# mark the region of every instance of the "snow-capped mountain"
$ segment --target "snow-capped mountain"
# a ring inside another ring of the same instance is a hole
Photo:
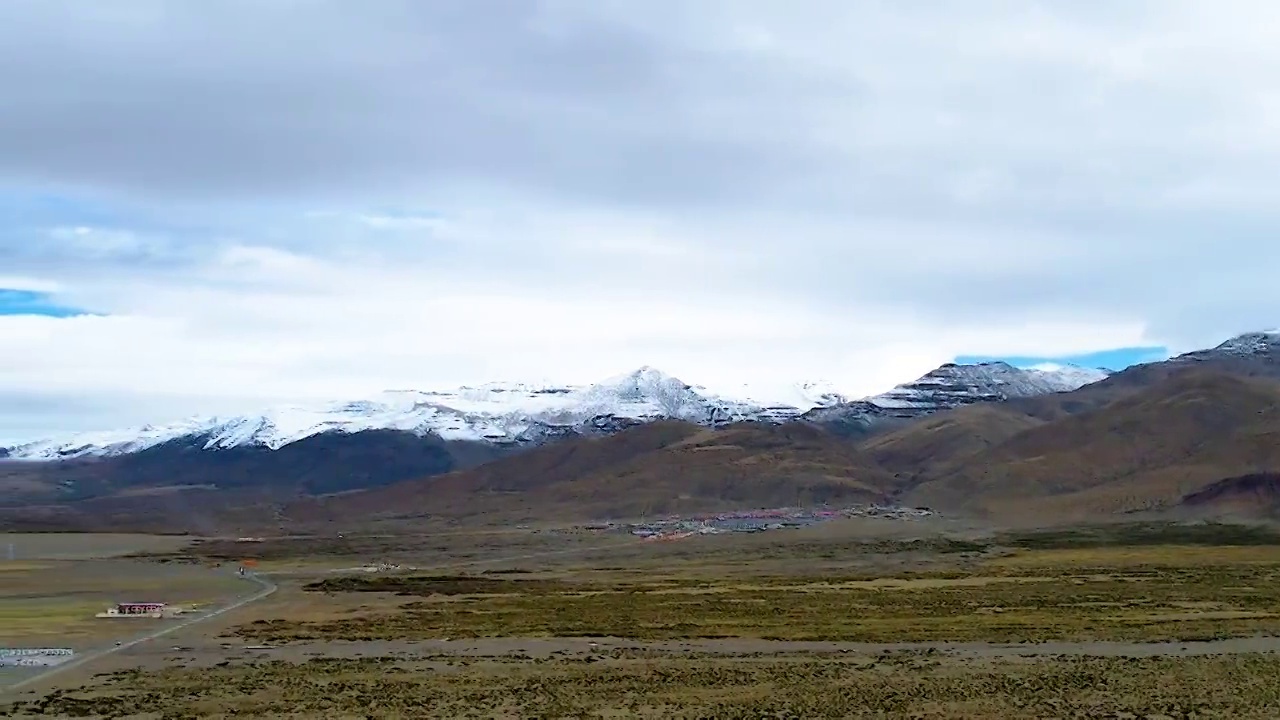
[[[914,381],[900,385],[887,392],[867,398],[811,410],[802,415],[804,419],[852,432],[863,432],[882,422],[903,421],[940,411],[976,403],[993,402],[1074,390],[1107,377],[1106,371],[1066,365],[1048,364],[1030,368],[1018,368],[1003,362],[988,362],[968,365],[945,364]]]
[[[87,433],[12,447],[7,452],[12,459],[42,460],[113,456],[137,452],[180,439],[191,440],[209,451],[254,445],[274,450],[309,437],[326,433],[355,433],[368,430],[395,430],[447,439],[510,444],[531,443],[572,430],[577,432],[610,431],[632,424],[663,418],[702,423],[742,421],[768,412],[765,407],[703,394],[680,380],[648,367],[583,387],[557,387],[494,383],[448,391],[389,391],[368,399],[315,406],[285,406],[270,408],[258,414],[229,417],[191,418],[171,424],[116,431]]]
[[[915,381],[868,399],[851,402],[828,383],[799,383],[769,392],[754,388],[742,389],[751,399],[729,399],[648,367],[582,387],[494,383],[448,391],[389,391],[367,399],[314,406],[280,406],[252,415],[187,419],[179,422],[118,431],[87,433],[17,446],[7,450],[12,459],[45,460],[126,455],[180,440],[207,450],[258,447],[274,450],[307,438],[330,433],[352,434],[370,430],[392,430],[449,440],[511,445],[534,444],[567,434],[606,433],[657,419],[675,419],[710,425],[739,421],[784,422],[801,418],[824,421],[863,413],[920,414],[963,404],[1069,390],[1106,376],[1102,373],[1069,367],[1021,370],[999,362],[979,365],[945,365]]]
[[[933,409],[954,407],[975,402],[987,402],[1019,397],[1026,397],[1073,390],[1089,383],[1104,379],[1107,375],[1104,371],[1057,365],[1028,368],[1018,368],[1003,362],[988,362],[970,365],[945,364],[914,381],[896,387],[888,392],[866,399],[884,408],[927,407]]]
[[[1219,355],[1248,356],[1273,354],[1280,355],[1280,328],[1255,332],[1246,333],[1230,339],[1211,349],[1191,352],[1178,357],[1190,358]]]

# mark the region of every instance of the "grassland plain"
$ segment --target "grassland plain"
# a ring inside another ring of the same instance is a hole
[[[135,633],[144,626],[139,621],[98,619],[94,616],[116,602],[153,600],[178,605],[208,605],[242,592],[242,584],[230,573],[212,573],[202,567],[179,564],[162,564],[119,558],[96,560],[61,560],[0,562],[0,644],[7,646],[53,645],[80,649],[100,643],[105,639]]]
[[[504,637],[615,637],[645,640],[692,638],[744,638],[864,642],[973,641],[1005,642],[1198,640],[1280,633],[1280,538],[1270,529],[1207,525],[1170,527],[1135,525],[998,536],[986,542],[942,540],[865,540],[860,549],[845,538],[788,548],[795,556],[805,549],[814,559],[827,559],[833,546],[845,557],[844,572],[823,564],[811,575],[796,567],[784,574],[771,574],[711,552],[664,559],[664,564],[465,574],[411,574],[332,577],[302,585],[303,593],[324,594],[328,603],[309,602],[309,613],[261,619],[238,629],[242,635],[263,641],[320,640],[377,640]],[[911,554],[931,552],[935,562],[920,569],[891,572],[861,564],[856,556],[892,557],[896,551]]]
[[[858,576],[669,578],[638,579],[435,576],[327,579],[306,586],[311,592],[371,594],[362,612],[346,608],[329,618],[259,620],[240,629],[241,634],[263,641],[405,639],[449,637],[617,637],[650,640],[689,638],[746,638],[872,642],[953,641],[1034,642],[1056,640],[1189,640],[1280,633],[1280,557],[1263,561],[1253,549],[1217,552],[1217,564],[1182,567],[1145,563],[1114,566],[1103,557],[1083,558],[1051,552],[1039,563],[1031,550],[1014,561],[992,562],[983,574],[921,574],[900,578],[871,578]],[[375,599],[385,594],[399,596],[394,607]]]
[[[1280,657],[1271,654],[1188,658],[1063,658],[960,660],[931,653],[887,653],[871,656],[768,655],[671,657],[651,652],[629,652],[535,660],[518,655],[467,660],[445,655],[407,660],[402,658],[314,659],[299,663],[272,661],[193,670],[126,671],[103,676],[91,687],[12,705],[6,710],[12,717],[315,718],[493,718],[639,717],[662,718],[1068,718],[1274,718],[1280,703]]]
[[[14,561],[51,560],[83,560],[125,556],[145,552],[175,551],[191,543],[193,538],[179,535],[151,535],[120,533],[0,533],[0,566],[8,561],[10,546],[13,551]]]
[[[1268,527],[1153,523],[960,537],[860,537],[832,533],[697,539],[658,546],[614,545],[603,555],[537,557],[466,569],[475,554],[461,534],[437,544],[429,555],[452,558],[417,572],[296,575],[215,643],[235,645],[223,655],[198,653],[96,678],[86,686],[1,708],[15,717],[518,717],[1271,718],[1280,716],[1280,642],[1180,653],[1183,642],[1280,635],[1280,536]],[[352,551],[377,554],[380,540],[364,537],[336,550],[345,562]],[[959,651],[949,642],[1016,643],[994,653]],[[307,545],[281,550],[265,544],[261,555],[287,563]],[[540,553],[556,544],[541,539],[500,543]],[[1178,640],[1155,654],[1148,645],[1100,646],[1101,641],[1138,642]],[[280,646],[261,655],[242,650],[261,641]],[[875,646],[910,641],[927,643],[913,650]],[[385,538],[399,552],[412,552],[405,538]],[[802,648],[785,641],[827,641]]]

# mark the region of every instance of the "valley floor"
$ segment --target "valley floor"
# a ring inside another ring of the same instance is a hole
[[[134,647],[12,698],[0,711],[15,717],[750,717],[1024,718],[1058,717],[1171,717],[1272,718],[1280,713],[1280,535],[1265,527],[1155,524],[1004,533],[919,524],[914,530],[852,522],[819,530],[647,545],[556,533],[455,531],[409,536],[269,541],[256,547],[261,569],[279,582],[280,592],[213,621]],[[199,564],[244,549],[208,542],[180,553]],[[403,569],[380,572],[330,572],[378,560]]]

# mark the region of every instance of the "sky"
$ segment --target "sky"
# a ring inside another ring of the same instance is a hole
[[[1031,368],[1053,365],[1069,364],[1085,368],[1092,368],[1116,371],[1138,364],[1162,361],[1169,358],[1170,354],[1166,347],[1126,347],[1082,354],[1051,357],[1041,357],[1021,355],[994,356],[972,355],[963,355],[955,357],[955,362],[964,364],[1000,361],[1010,364],[1016,367]]]
[[[879,392],[958,357],[1064,359],[1148,348],[1177,353],[1280,322],[1280,174],[1280,46],[1273,41],[1280,5],[1262,0],[919,0],[439,0],[205,0],[201,2],[10,0],[0,4],[0,402],[0,441],[251,409],[264,404],[355,397],[389,388],[441,388],[498,379],[583,384],[647,364],[709,389],[826,379],[854,396]]]

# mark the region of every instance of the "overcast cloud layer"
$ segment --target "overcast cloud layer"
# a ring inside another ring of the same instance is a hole
[[[0,289],[50,292],[50,301],[95,313],[75,318],[0,315],[0,440],[291,401],[504,379],[587,382],[647,363],[711,388],[826,378],[855,394],[876,392],[962,354],[1060,356],[1127,346],[1202,347],[1241,331],[1280,325],[1280,83],[1280,5],[1259,1],[1049,1],[479,0],[205,0],[201,2],[9,0],[0,9]]]

